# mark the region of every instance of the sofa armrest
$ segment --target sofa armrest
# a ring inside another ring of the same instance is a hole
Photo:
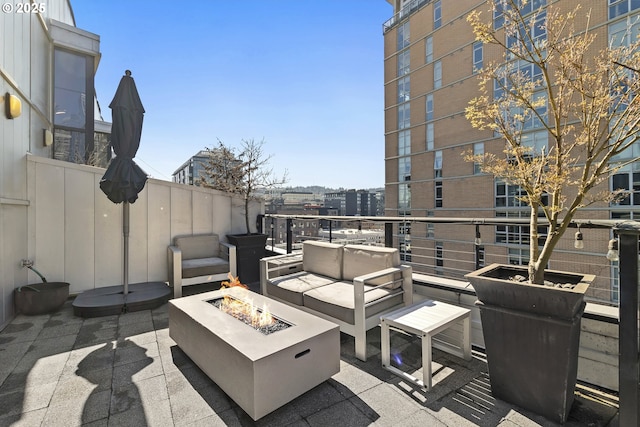
[[[182,253],[181,249],[177,246],[170,245],[167,250],[168,260],[168,278],[171,286],[180,286],[182,281]]]
[[[237,255],[236,246],[232,244],[224,242],[219,243],[221,257],[229,262],[230,273],[233,277],[237,277]]]
[[[260,261],[260,272],[261,292],[264,296],[268,294],[267,282],[276,277],[299,271],[302,269],[302,264],[303,262],[301,253],[290,253],[292,254],[279,255],[262,258]]]

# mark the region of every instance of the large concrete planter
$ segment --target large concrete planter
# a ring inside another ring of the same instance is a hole
[[[236,246],[237,273],[240,281],[247,284],[260,282],[260,274],[259,261],[266,256],[265,246],[268,235],[259,233],[252,233],[250,234],[243,234],[227,235],[227,238],[230,243]]]
[[[554,422],[564,423],[571,409],[576,383],[581,319],[585,307],[584,294],[595,276],[551,271],[546,272],[546,279],[556,283],[571,283],[576,285],[572,289],[519,283],[508,279],[515,274],[527,275],[527,267],[493,264],[464,276],[472,283],[478,298],[477,305],[480,310],[492,392],[493,396],[544,416]]]
[[[69,295],[69,283],[63,282],[46,282],[44,283],[32,284],[20,287],[14,290],[14,299],[16,310],[20,313],[27,315],[34,315],[43,314],[55,311],[61,307],[67,299]]]

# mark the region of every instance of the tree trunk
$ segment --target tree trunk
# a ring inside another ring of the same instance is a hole
[[[249,198],[245,198],[244,203],[245,215],[245,219],[246,233],[248,234],[252,233],[250,232],[249,213]]]

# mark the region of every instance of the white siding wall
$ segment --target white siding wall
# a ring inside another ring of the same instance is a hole
[[[120,284],[123,279],[123,225],[122,204],[113,204],[99,188],[99,182],[105,169],[67,163],[35,156],[27,156],[30,207],[30,215],[28,247],[26,256],[35,262],[35,267],[51,281],[70,282],[70,293],[75,294],[98,287]],[[227,194],[213,190],[150,179],[136,202],[130,205],[129,266],[129,282],[167,281],[167,248],[174,236],[185,234],[218,233],[224,241],[226,234],[243,232],[243,211],[233,207],[242,205],[240,199],[234,200]],[[262,212],[262,203],[254,202],[251,210],[256,213]],[[29,272],[29,281],[40,281],[34,273]]]

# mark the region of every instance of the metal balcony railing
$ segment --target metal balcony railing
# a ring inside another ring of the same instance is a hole
[[[258,221],[264,231],[272,236],[271,249],[280,248],[289,253],[305,239],[318,238],[305,229],[305,234],[296,234],[294,221],[313,222],[330,230],[328,240],[333,240],[332,231],[342,224],[350,224],[358,229],[376,228],[384,231],[380,242],[363,242],[398,248],[403,262],[412,264],[415,274],[425,270],[427,274],[458,278],[484,264],[499,262],[521,263],[528,246],[522,239],[525,234],[523,227],[528,227],[528,220],[517,218],[449,218],[427,217],[360,217],[268,214],[260,217]],[[552,269],[595,273],[599,280],[590,287],[588,298],[593,301],[619,306],[619,388],[621,425],[638,425],[637,403],[640,398],[639,313],[639,248],[640,222],[628,220],[575,220],[570,226],[582,233],[583,249],[575,249],[571,233],[565,233],[566,238],[559,243],[550,262]],[[617,261],[611,261],[606,256],[612,240],[617,246]],[[282,223],[284,223],[284,243],[276,242]],[[358,233],[352,233],[355,242]]]
[[[529,252],[528,218],[512,218],[367,217],[296,215],[268,215],[264,219],[264,231],[269,235],[272,249],[288,252],[301,248],[301,242],[309,239],[348,243],[370,244],[398,248],[403,262],[412,266],[415,273],[464,280],[464,275],[482,266],[497,263],[527,265]],[[609,242],[613,235],[612,230],[622,222],[616,221],[576,220],[572,225],[574,229],[565,234],[565,239],[557,246],[549,266],[553,269],[595,274],[598,280],[591,285],[587,298],[591,302],[617,306],[620,299],[619,263],[609,261],[606,257]],[[582,236],[582,249],[575,249],[574,235],[579,226]],[[542,226],[539,232],[543,236],[545,232]],[[640,224],[628,221],[624,224]]]
[[[432,0],[413,0],[406,5],[400,11],[396,13],[388,20],[383,24],[383,34],[387,32],[392,28],[398,23],[409,16],[413,13],[421,8],[426,5],[432,2]]]

